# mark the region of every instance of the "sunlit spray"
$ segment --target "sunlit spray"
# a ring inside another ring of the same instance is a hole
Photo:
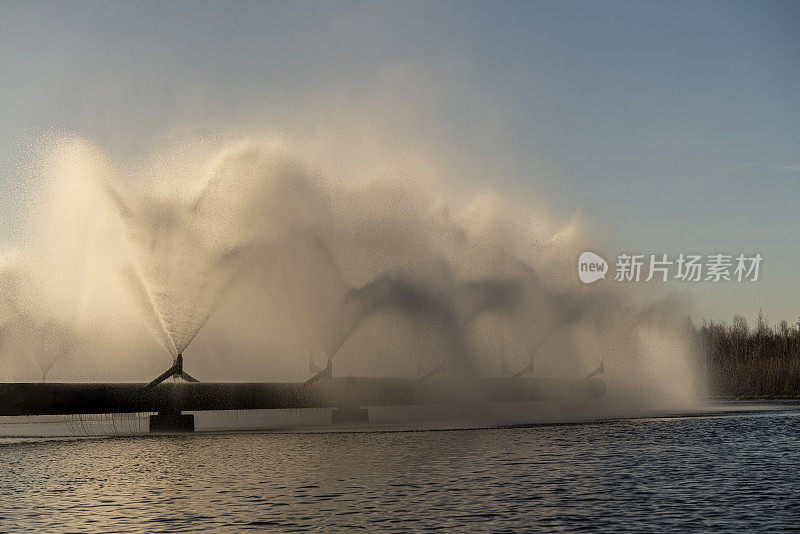
[[[183,355],[192,375],[202,380],[270,380],[307,378],[309,360],[322,363],[334,357],[340,374],[463,375],[516,374],[524,368],[544,376],[583,376],[605,361],[608,400],[679,403],[693,397],[693,349],[682,327],[686,317],[681,305],[603,283],[580,284],[603,279],[609,267],[598,253],[583,252],[594,238],[578,216],[561,228],[537,214],[542,210],[521,208],[498,193],[445,188],[417,163],[418,175],[376,175],[348,181],[328,172],[319,148],[312,159],[301,142],[247,140],[201,144],[175,142],[138,162],[122,164],[83,138],[69,137],[52,141],[32,188],[30,217],[37,229],[13,246],[21,260],[4,268],[3,280],[25,280],[4,291],[3,329],[27,331],[27,335],[4,335],[2,373],[5,380],[41,379],[41,372],[28,370],[21,355],[38,353],[32,338],[70,339],[75,309],[82,308],[81,334],[70,341],[70,356],[48,366],[48,378],[91,380],[150,379],[165,368],[157,354]],[[43,333],[25,326],[19,303],[62,326]],[[579,257],[579,277],[575,277],[575,257]]]

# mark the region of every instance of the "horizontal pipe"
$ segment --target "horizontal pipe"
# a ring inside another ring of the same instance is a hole
[[[420,379],[416,378],[400,378],[334,377],[312,383],[188,383],[166,382],[148,390],[140,383],[0,383],[0,416],[115,413],[304,408],[347,406],[373,406],[431,404],[446,404],[596,399],[605,393],[605,383],[597,377],[579,379],[537,378],[518,380],[492,377],[466,381],[455,378]]]

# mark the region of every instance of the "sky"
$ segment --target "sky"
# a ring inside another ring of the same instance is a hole
[[[145,150],[164,131],[189,124],[213,130],[215,124],[260,116],[290,122],[294,105],[321,94],[365,95],[381,87],[433,108],[451,141],[469,147],[486,144],[486,180],[502,188],[513,182],[541,190],[564,216],[581,208],[612,237],[619,251],[646,253],[760,253],[764,258],[758,283],[675,284],[673,290],[690,294],[697,319],[729,320],[735,312],[752,319],[762,309],[770,322],[800,319],[800,290],[795,282],[800,260],[800,35],[800,3],[790,1],[554,2],[12,2],[0,0],[0,196],[10,196],[21,144],[45,131],[78,132],[123,158]],[[502,153],[521,163],[494,175],[490,170]],[[0,200],[5,212],[0,231],[9,234],[12,208]],[[494,121],[502,125],[486,133],[485,125]]]

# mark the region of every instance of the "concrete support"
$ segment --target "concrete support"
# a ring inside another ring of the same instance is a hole
[[[150,415],[149,428],[149,433],[190,433],[194,432],[194,415],[170,412],[159,412],[158,414]]]

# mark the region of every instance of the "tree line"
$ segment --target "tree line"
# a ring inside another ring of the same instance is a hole
[[[742,315],[735,315],[731,323],[707,321],[695,332],[698,344],[704,355],[704,373],[709,394],[721,396],[770,397],[800,396],[800,321],[790,325],[785,319],[773,327],[768,325],[763,313],[759,313],[756,323],[752,328]]]

